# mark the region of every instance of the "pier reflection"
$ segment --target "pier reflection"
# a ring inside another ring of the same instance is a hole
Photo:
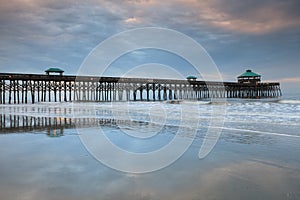
[[[80,128],[102,126],[100,125],[107,126],[115,126],[120,123],[128,123],[127,121],[123,120],[108,119],[98,118],[78,118],[56,117],[44,117],[24,116],[9,114],[0,114],[0,134],[15,133],[27,132],[46,131],[49,137],[59,137],[64,135],[64,129]]]
[[[49,137],[59,137],[64,135],[65,129],[83,128],[103,126],[106,126],[118,128],[119,125],[123,125],[138,128],[144,127],[150,124],[147,122],[135,121],[123,119],[122,120],[113,118],[113,114],[111,110],[106,109],[94,110],[87,107],[74,108],[70,107],[66,107],[62,108],[53,106],[43,106],[27,107],[17,106],[13,106],[1,107],[0,112],[0,134],[17,133],[40,132],[46,132]]]

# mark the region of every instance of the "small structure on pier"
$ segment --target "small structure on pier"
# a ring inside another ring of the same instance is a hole
[[[189,81],[196,81],[197,77],[195,76],[189,75],[191,76],[187,76],[186,79]]]
[[[61,77],[63,75],[64,71],[62,69],[58,68],[48,68],[46,71],[45,69],[46,75],[50,75],[50,73],[58,73]]]
[[[261,75],[260,75],[256,73],[252,72],[253,71],[249,69],[244,73],[239,76],[238,77],[238,83],[255,84],[260,83],[261,81]]]

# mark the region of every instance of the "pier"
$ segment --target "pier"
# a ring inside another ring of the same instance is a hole
[[[248,98],[252,99],[269,98],[276,98],[282,95],[280,87],[280,83],[276,82],[268,83],[261,82],[260,76],[254,73],[250,70],[238,77],[238,82],[226,82],[198,81],[195,76],[189,77],[185,80],[159,79],[135,78],[111,77],[79,76],[63,75],[63,71],[58,71],[59,75],[49,74],[48,70],[45,74],[27,74],[5,73],[0,73],[0,104],[23,104],[41,102],[71,102],[75,101],[92,102],[132,101],[155,101],[178,100],[198,100],[212,98]]]

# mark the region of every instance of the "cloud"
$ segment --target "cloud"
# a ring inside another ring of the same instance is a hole
[[[181,25],[195,27],[213,27],[224,30],[241,33],[256,34],[264,34],[288,28],[298,27],[300,24],[300,15],[296,8],[300,6],[297,0],[281,1],[277,0],[275,1],[267,0],[261,1],[255,0],[250,2],[246,2],[237,0],[213,0],[209,1],[189,0],[155,1],[155,0],[130,0],[121,2],[117,1],[113,1],[109,4],[102,1],[99,3],[107,6],[105,7],[115,13],[121,13],[122,16],[130,15],[132,16],[125,19],[132,21],[138,20],[143,22],[143,25],[154,25],[171,27]]]
[[[300,83],[300,77],[291,77],[287,78],[283,78],[276,81],[272,80],[268,80],[268,82],[274,82],[289,83]]]
[[[183,1],[177,0],[175,3],[176,11],[180,13],[183,18],[187,17],[195,23],[192,24],[199,24],[199,22],[208,26],[213,26],[218,28],[236,32],[252,34],[263,34],[272,32],[287,28],[298,27],[300,24],[300,16],[294,7],[299,7],[298,1],[268,1],[270,0],[260,1],[255,0],[253,1],[247,2],[235,0],[215,0],[207,1],[187,0]]]
[[[134,17],[131,17],[127,19],[124,21],[127,23],[138,23],[141,21],[139,19]]]
[[[6,66],[18,66],[12,70],[26,71],[30,68],[34,72],[39,72],[43,68],[50,66],[65,66],[63,67],[73,66],[74,72],[88,53],[101,41],[122,28],[120,24],[122,19],[118,16],[113,14],[108,10],[100,6],[95,6],[87,4],[74,4],[70,1],[26,1],[13,1],[9,3],[1,3],[0,10],[0,21],[2,29],[0,33],[0,52],[1,60],[6,60],[5,62],[1,62],[0,71],[7,70]],[[34,70],[32,65],[37,66]]]
[[[108,37],[125,30],[149,26],[155,26],[174,29],[186,34],[202,44],[212,56],[221,69],[225,69],[225,73],[237,74],[244,70],[240,66],[247,65],[259,65],[267,71],[269,67],[278,69],[287,63],[291,66],[300,61],[295,55],[299,52],[300,15],[298,11],[299,1],[295,0],[282,1],[278,0],[255,0],[246,2],[238,0],[212,0],[208,1],[190,0],[168,0],[164,1],[152,0],[131,0],[121,1],[91,0],[81,1],[65,0],[61,1],[55,0],[14,0],[8,1],[0,0],[0,71],[7,72],[9,66],[11,71],[20,72],[28,71],[38,73],[45,68],[51,66],[59,66],[65,69],[68,74],[75,74],[84,59],[94,47]],[[291,75],[298,70],[294,67],[289,67]],[[281,47],[275,50],[274,46]],[[281,62],[276,62],[279,57]]]

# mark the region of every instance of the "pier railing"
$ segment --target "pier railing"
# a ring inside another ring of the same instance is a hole
[[[0,104],[16,104],[25,103],[48,102],[60,102],[83,101],[103,102],[114,101],[153,101],[176,100],[198,100],[210,98],[272,98],[281,96],[280,83],[260,83],[252,84],[246,83],[228,82],[196,81],[163,79],[130,78],[116,77],[77,76],[44,75],[34,74],[24,74],[0,73]]]

